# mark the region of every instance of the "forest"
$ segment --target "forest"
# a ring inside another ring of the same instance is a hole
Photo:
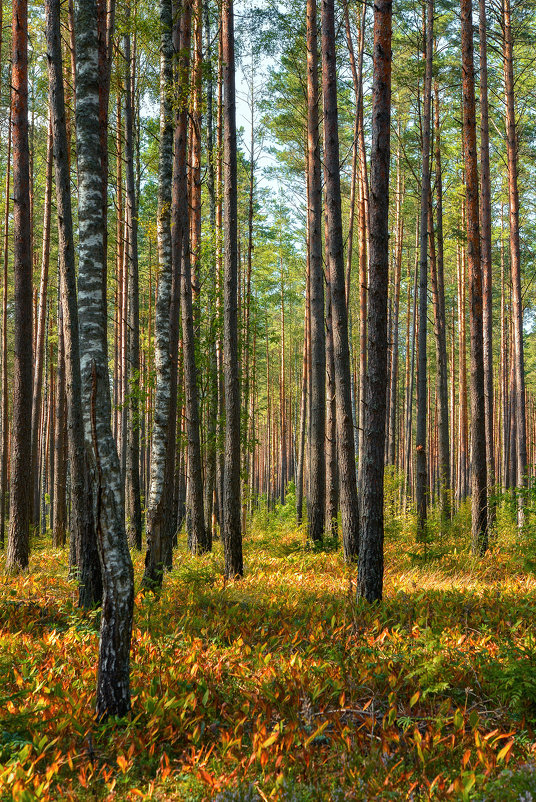
[[[0,0],[0,800],[169,800],[233,802],[451,799],[512,802],[536,800],[536,72],[536,0],[107,0]]]

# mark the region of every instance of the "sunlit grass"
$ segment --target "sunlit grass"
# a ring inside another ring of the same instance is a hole
[[[197,560],[187,555],[183,538],[160,597],[137,595],[132,648],[132,718],[97,726],[92,718],[98,641],[98,612],[86,616],[76,609],[76,587],[67,581],[67,554],[37,542],[27,576],[0,579],[0,793],[7,799],[265,799],[417,799],[468,798],[519,799],[517,793],[536,786],[530,769],[516,769],[532,762],[536,713],[536,653],[535,649],[536,575],[531,569],[534,547],[530,526],[523,538],[516,534],[511,509],[500,509],[491,551],[481,560],[469,554],[469,512],[466,506],[438,536],[431,525],[426,544],[416,544],[413,515],[399,517],[394,503],[387,506],[384,602],[372,608],[355,600],[356,568],[345,566],[333,544],[313,550],[297,528],[291,504],[268,515],[261,510],[247,532],[244,549],[246,574],[240,583],[224,583],[222,546],[217,541],[214,553]],[[135,556],[136,588],[140,585],[143,557]],[[511,796],[497,796],[500,785],[513,789]],[[507,766],[513,772],[505,786],[501,773]]]

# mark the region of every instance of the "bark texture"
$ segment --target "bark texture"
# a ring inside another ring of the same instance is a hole
[[[79,294],[80,355],[85,438],[93,488],[93,509],[103,581],[103,604],[100,635],[96,711],[98,716],[125,715],[130,709],[129,660],[133,610],[133,572],[124,523],[124,507],[118,454],[111,427],[111,407],[108,368],[106,316],[103,296],[104,234],[103,195],[105,191],[100,166],[101,152],[99,122],[98,46],[97,33],[97,0],[84,0],[77,5],[76,26],[77,48],[77,101],[76,116],[79,186]]]
[[[364,426],[365,430],[361,495],[361,524],[357,594],[370,602],[381,600],[383,583],[384,495],[383,488],[386,410],[387,366],[385,347],[387,340],[387,306],[389,267],[388,236],[389,174],[390,150],[392,0],[377,0],[374,9],[373,92],[370,209],[370,267],[368,317],[367,389]]]

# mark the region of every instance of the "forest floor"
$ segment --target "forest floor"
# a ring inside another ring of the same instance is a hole
[[[492,550],[480,561],[468,555],[469,519],[465,508],[443,535],[435,534],[428,545],[415,545],[412,520],[388,516],[384,603],[371,607],[355,601],[355,568],[347,568],[336,548],[308,549],[287,505],[269,518],[259,514],[245,540],[246,578],[232,585],[223,583],[221,546],[202,560],[187,556],[183,540],[160,597],[136,595],[132,653],[132,717],[96,725],[93,714],[98,637],[98,613],[82,614],[76,607],[76,587],[67,581],[67,554],[44,541],[35,543],[29,575],[6,579],[0,562],[0,799],[119,799],[254,801],[437,799],[532,800],[536,794],[536,535],[515,536],[508,511],[501,511]],[[134,560],[138,588],[142,569],[141,554]]]

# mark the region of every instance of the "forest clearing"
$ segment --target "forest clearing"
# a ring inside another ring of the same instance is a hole
[[[503,802],[530,799],[526,792],[535,789],[536,710],[535,649],[536,574],[515,531],[511,510],[500,513],[501,535],[483,560],[469,556],[467,543],[468,509],[461,511],[449,531],[424,547],[414,544],[415,521],[389,520],[386,536],[386,584],[381,607],[355,602],[355,570],[347,568],[333,542],[318,549],[308,548],[289,508],[279,508],[271,522],[260,513],[245,541],[245,576],[239,585],[224,582],[221,548],[203,558],[191,558],[181,538],[180,553],[159,597],[136,595],[132,649],[132,718],[98,725],[93,715],[99,615],[77,610],[75,587],[66,581],[67,559],[46,542],[36,544],[31,575],[1,581],[0,660],[3,679],[0,708],[10,713],[9,732],[2,721],[0,797],[17,799],[122,799],[252,801],[270,799],[303,802],[326,800],[476,799]],[[135,574],[138,588],[143,567],[137,559]]]

